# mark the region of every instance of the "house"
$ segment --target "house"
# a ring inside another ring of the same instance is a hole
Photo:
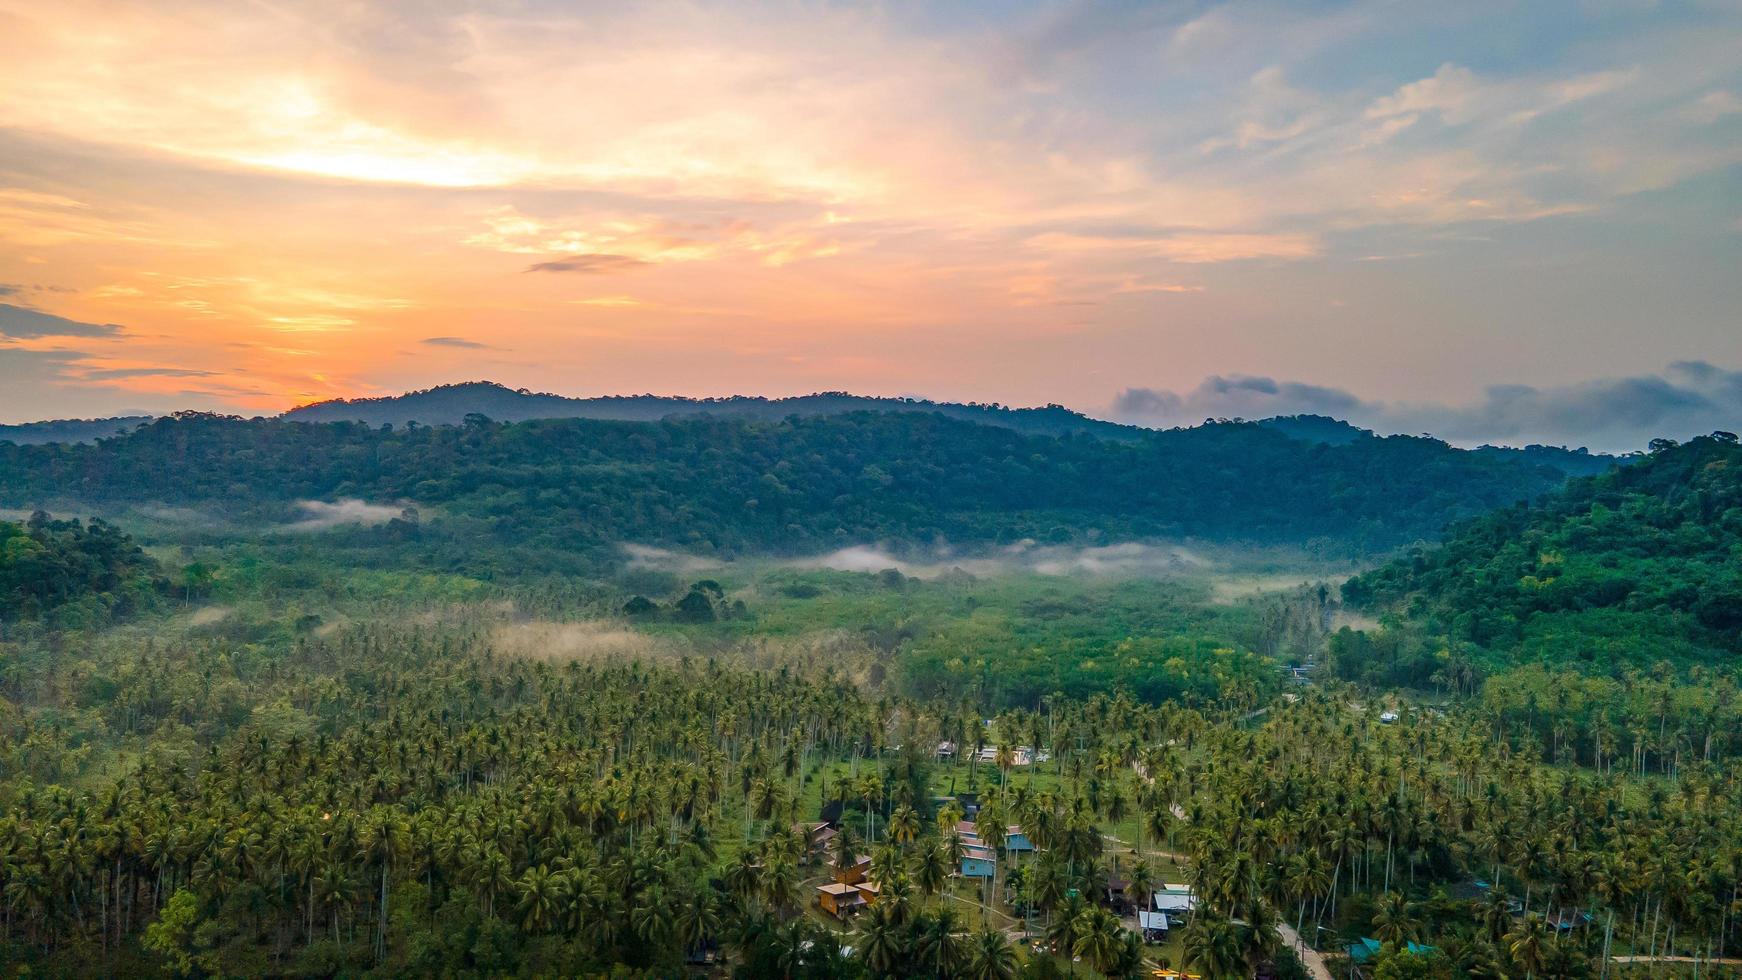
[[[816,832],[811,839],[811,849],[813,853],[822,854],[827,853],[834,838],[840,833],[837,829],[824,825],[822,829]]]
[[[957,750],[955,743],[946,740],[939,742],[936,751],[936,758],[940,760],[952,760],[956,758]]]
[[[1012,852],[1032,852],[1037,849],[1019,825],[1010,825],[1006,830],[1004,845],[1005,850]]]
[[[872,859],[867,855],[856,858],[854,863],[845,867],[835,866],[832,873],[836,883],[851,886],[856,885],[866,879]]]
[[[1398,721],[1399,716],[1396,712],[1390,711],[1380,713],[1379,720],[1382,724],[1390,725]]]
[[[1012,765],[1016,767],[1025,767],[1034,763],[1035,757],[1033,750],[1027,746],[1017,746],[1012,749]],[[976,757],[980,763],[997,765],[997,746],[984,746],[979,751]]]
[[[791,829],[794,834],[804,838],[809,849],[815,851],[824,847],[837,833],[834,827],[824,821],[805,823],[794,823]]]
[[[817,886],[818,898],[818,906],[830,914],[842,919],[867,903],[861,891],[854,885],[836,882]]]
[[[1129,883],[1126,879],[1114,875],[1107,878],[1105,890],[1107,904],[1119,911],[1128,910],[1127,894]]]
[[[1157,912],[1139,911],[1137,917],[1139,930],[1145,942],[1160,942],[1166,939],[1170,926],[1166,913]]]
[[[966,878],[993,878],[996,872],[996,855],[992,850],[981,845],[975,844],[965,846],[959,876]]]
[[[858,883],[854,886],[858,891],[865,905],[869,906],[875,903],[880,891],[878,886],[868,881]]]
[[[1152,905],[1156,911],[1179,917],[1188,915],[1195,909],[1196,901],[1188,885],[1169,883],[1154,893]]]

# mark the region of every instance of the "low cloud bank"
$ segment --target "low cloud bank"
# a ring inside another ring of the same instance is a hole
[[[727,562],[719,560],[646,545],[624,543],[619,546],[628,557],[629,567],[677,573],[693,573],[721,567]]]
[[[1731,371],[1700,360],[1671,363],[1661,374],[1601,379],[1561,386],[1498,385],[1489,387],[1476,403],[1464,405],[1375,401],[1338,388],[1258,376],[1213,376],[1184,393],[1148,388],[1130,388],[1116,395],[1110,413],[1116,421],[1162,427],[1199,424],[1206,418],[1257,418],[1302,414],[1328,415],[1385,433],[1428,433],[1459,445],[1538,443],[1588,447],[1596,451],[1621,452],[1643,449],[1653,437],[1684,439],[1722,429],[1742,428],[1742,371]]]
[[[296,502],[294,506],[304,515],[303,519],[287,525],[287,529],[294,531],[318,531],[342,525],[369,525],[382,524],[402,515],[404,506],[371,504],[357,499],[342,499],[334,502],[307,500]]]
[[[790,561],[788,567],[856,572],[875,572],[893,568],[912,577],[933,578],[958,570],[981,577],[1023,573],[1049,575],[1162,576],[1208,567],[1209,561],[1181,546],[1130,542],[1101,546],[1041,546],[1029,540],[984,554],[956,555],[940,552],[922,558],[904,559],[870,546],[849,547],[824,555]]]

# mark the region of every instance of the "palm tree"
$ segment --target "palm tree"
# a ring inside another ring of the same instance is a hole
[[[995,929],[987,928],[976,934],[969,953],[967,966],[963,974],[969,980],[1014,980],[1017,973],[1017,964],[1014,949],[1003,933]]]
[[[948,861],[943,843],[921,848],[915,856],[913,864],[913,878],[921,893],[928,897],[938,894],[942,890],[951,871],[951,866]]]
[[[1142,897],[1142,909],[1148,911],[1152,907],[1154,892],[1158,879],[1152,864],[1146,860],[1140,859],[1132,867],[1129,874],[1129,886],[1134,893]]]
[[[1400,948],[1419,936],[1420,923],[1413,913],[1413,909],[1402,892],[1392,892],[1382,896],[1373,920],[1374,938]]]
[[[1123,948],[1119,920],[1109,910],[1097,907],[1087,910],[1083,915],[1076,930],[1076,937],[1070,947],[1072,952],[1088,961],[1098,972],[1107,973]]]
[[[1527,980],[1543,969],[1549,955],[1549,937],[1545,921],[1535,913],[1528,911],[1515,928],[1506,935],[1507,948],[1515,964],[1526,971]]]
[[[887,975],[894,972],[903,955],[902,942],[902,929],[891,920],[884,906],[878,904],[863,918],[859,933],[860,939],[859,944],[864,961],[869,969],[874,973]]]
[[[515,886],[520,896],[515,910],[520,914],[522,927],[532,933],[541,933],[547,930],[555,920],[561,897],[561,880],[554,877],[546,866],[538,865],[527,870]]]
[[[686,952],[693,953],[703,948],[710,937],[718,931],[720,922],[714,891],[702,884],[685,893],[677,904],[673,923],[676,936],[682,942]]]
[[[1071,951],[1078,936],[1082,918],[1087,910],[1087,905],[1080,895],[1069,894],[1058,907],[1055,914],[1045,930],[1044,939],[1049,949],[1057,953],[1067,953]]]
[[[957,921],[955,911],[946,904],[922,921],[915,945],[915,961],[933,976],[943,977],[953,975],[962,961],[964,952],[961,938],[957,933]]]
[[[1236,928],[1228,919],[1203,911],[1187,926],[1183,941],[1186,963],[1200,971],[1208,980],[1225,980],[1241,976],[1246,966]]]
[[[919,818],[917,812],[910,806],[904,803],[896,807],[891,815],[887,828],[890,839],[901,845],[909,844],[917,838],[919,831]]]

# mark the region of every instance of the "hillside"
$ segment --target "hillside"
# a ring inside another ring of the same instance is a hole
[[[1742,451],[1733,435],[1720,433],[1681,445],[1662,444],[1647,458],[1599,477],[1576,480],[1536,504],[1508,507],[1456,527],[1441,546],[1420,549],[1346,583],[1344,599],[1356,607],[1398,615],[1405,628],[1471,648],[1490,661],[1530,660],[1582,664],[1596,671],[1659,661],[1732,662],[1742,649]]]
[[[1446,523],[1549,491],[1562,479],[1554,469],[1490,460],[1420,437],[1369,438],[1342,446],[1304,443],[1254,424],[1234,423],[1139,434],[1131,441],[1025,435],[1008,429],[909,412],[847,414],[769,422],[704,418],[639,423],[574,419],[385,430],[358,424],[312,424],[190,415],[164,419],[125,437],[72,447],[0,446],[0,505],[25,506],[170,504],[263,521],[290,521],[296,501],[347,499],[432,509],[424,531],[494,535],[528,548],[564,551],[609,550],[626,541],[723,554],[754,550],[804,553],[875,541],[984,545],[1030,538],[1046,541],[1195,537],[1234,542],[1311,544],[1324,555],[1363,555],[1436,534]]]
[[[1135,438],[1139,429],[1090,418],[1062,407],[1022,408],[898,398],[875,398],[835,391],[778,399],[750,396],[701,399],[648,395],[577,398],[512,389],[492,382],[467,382],[378,398],[338,399],[295,408],[282,416],[292,421],[313,422],[359,421],[372,425],[454,425],[475,414],[500,422],[571,418],[645,422],[706,416],[742,420],[777,421],[791,416],[812,417],[868,411],[940,414],[953,419],[1008,428],[1031,434],[1057,435],[1082,432],[1108,438]]]

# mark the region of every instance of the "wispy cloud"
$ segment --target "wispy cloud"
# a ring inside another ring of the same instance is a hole
[[[458,337],[444,336],[422,338],[419,343],[426,346],[474,350],[482,350],[495,349],[491,345]]]
[[[534,263],[527,267],[527,272],[544,272],[598,274],[626,271],[651,264],[647,261],[624,255],[605,253],[595,253],[569,256],[565,258]]]

